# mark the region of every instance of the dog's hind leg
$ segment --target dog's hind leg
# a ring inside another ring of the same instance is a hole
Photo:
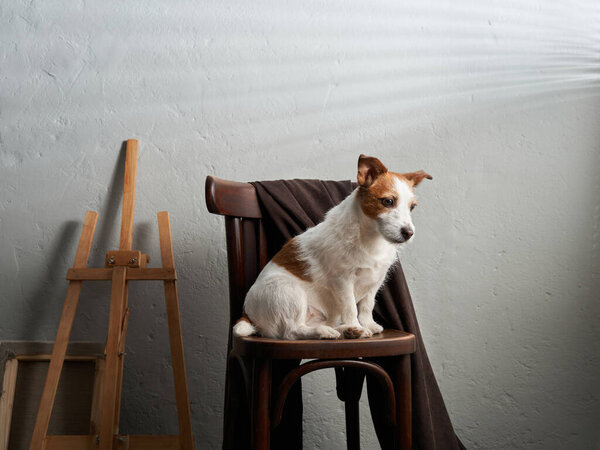
[[[305,292],[294,304],[295,308],[294,320],[287,320],[284,332],[284,339],[302,340],[303,339],[335,339],[340,337],[340,332],[331,327],[326,324],[326,319],[322,312],[315,308],[308,305],[308,296]]]
[[[340,337],[340,332],[336,330],[332,327],[325,324],[325,317],[321,313],[316,314],[308,305],[306,294],[298,297],[293,307],[294,311],[293,318],[289,317],[284,323],[283,338],[291,340],[318,339],[335,339]]]

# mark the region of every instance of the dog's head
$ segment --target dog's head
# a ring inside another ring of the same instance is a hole
[[[358,163],[358,171],[357,180],[359,185],[358,196],[363,214],[377,221],[378,229],[385,239],[396,244],[406,243],[414,234],[414,227],[411,217],[411,212],[417,205],[414,189],[424,178],[432,179],[432,176],[421,170],[416,172],[404,173],[391,173],[377,158],[360,155]]]

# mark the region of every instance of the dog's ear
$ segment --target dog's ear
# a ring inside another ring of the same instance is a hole
[[[413,186],[417,186],[422,180],[426,178],[430,180],[432,179],[432,176],[424,171],[423,170],[419,170],[419,171],[407,173],[400,174],[401,176],[405,178],[411,182]]]
[[[361,154],[358,161],[358,169],[357,180],[359,185],[366,188],[373,184],[376,179],[381,175],[387,172],[387,168],[375,157],[369,157]]]

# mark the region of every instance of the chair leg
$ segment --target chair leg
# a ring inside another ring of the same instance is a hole
[[[251,432],[252,450],[268,450],[270,443],[270,402],[271,380],[271,361],[264,359],[254,359],[252,379],[252,412],[251,417],[252,427]]]
[[[335,367],[337,394],[339,399],[344,401],[345,407],[346,432],[347,440],[347,450],[360,450],[360,433],[359,410],[359,402],[362,392],[365,375],[363,371],[347,367]]]
[[[359,410],[359,402],[356,400],[348,400],[344,402],[345,404],[345,417],[346,423],[347,445],[347,450],[360,450],[360,433]]]
[[[223,423],[223,439],[222,450],[250,450],[251,410],[251,396],[252,388],[251,384],[252,366],[246,371],[245,361],[241,358],[237,358],[231,351],[227,359]]]
[[[276,396],[279,392],[279,388],[288,374],[299,366],[301,361],[297,360],[285,359],[287,360],[276,360],[272,361],[271,370],[271,383],[272,387],[271,392],[272,397],[271,406],[271,425],[270,444],[272,449],[299,450],[303,450],[303,415],[301,379],[296,380],[289,390],[285,399],[285,403],[279,423],[276,427],[274,422],[279,419],[274,417],[274,413],[273,409],[276,402]]]
[[[395,385],[396,409],[396,419],[397,423],[395,429],[395,448],[399,450],[412,450],[412,409],[411,386],[411,374],[410,355],[403,355],[395,358],[393,365]]]

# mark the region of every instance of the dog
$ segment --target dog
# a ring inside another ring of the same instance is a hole
[[[383,327],[374,321],[373,312],[376,294],[382,285],[391,266],[396,261],[398,248],[412,238],[415,230],[410,214],[417,204],[413,189],[424,179],[432,179],[431,175],[423,171],[404,173],[390,173],[378,158],[359,155],[357,177],[358,187],[339,204],[327,212],[324,221],[288,241],[264,268],[246,295],[243,316],[236,323],[233,329],[234,336],[247,336],[258,334],[263,337],[291,340],[312,339],[366,338],[383,331]]]

